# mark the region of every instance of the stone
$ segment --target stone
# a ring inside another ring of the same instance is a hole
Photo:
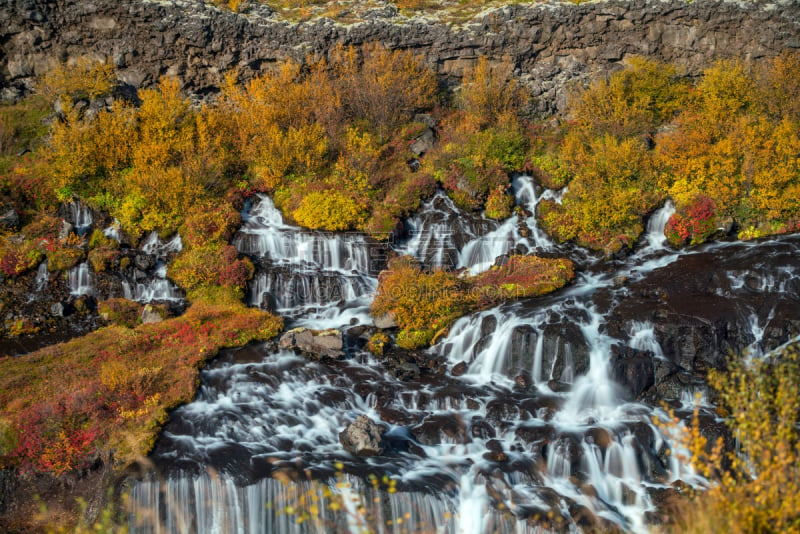
[[[461,361],[452,367],[451,371],[451,375],[457,377],[462,376],[468,370],[468,365],[466,361]]]
[[[340,331],[336,329],[320,330],[314,330],[303,328],[295,328],[284,333],[279,340],[279,348],[286,350],[296,350],[302,353],[316,357],[339,358],[344,356],[342,335]]]
[[[61,227],[60,225],[58,236],[59,239],[65,239],[74,231],[74,226],[66,220],[62,220]]]
[[[155,267],[157,261],[155,255],[149,254],[142,252],[137,252],[134,258],[134,264],[136,268],[142,271],[146,271]]]
[[[355,421],[346,427],[339,435],[340,442],[346,451],[356,456],[366,457],[379,455],[383,453],[382,438],[382,433],[380,427],[368,417],[362,414],[357,417]]]
[[[12,229],[16,228],[19,224],[19,216],[16,210],[13,206],[9,204],[4,205],[0,206],[0,227],[7,229]]]
[[[55,302],[57,303],[53,303],[50,307],[50,314],[56,317],[63,317],[64,315],[64,305],[60,302]]]
[[[436,136],[434,130],[429,127],[415,138],[409,146],[409,150],[418,157],[421,156],[430,150],[435,146]]]
[[[143,308],[141,316],[141,324],[148,324],[162,322],[165,317],[165,311],[160,307],[148,304]]]
[[[376,328],[385,329],[394,328],[398,326],[396,321],[394,317],[390,313],[386,313],[378,316],[373,317],[373,322]]]

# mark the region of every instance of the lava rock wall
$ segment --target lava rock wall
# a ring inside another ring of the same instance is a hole
[[[567,86],[606,73],[618,67],[628,56],[641,55],[679,64],[690,75],[697,75],[714,59],[736,57],[751,59],[774,56],[785,50],[800,48],[800,2],[782,0],[776,3],[715,1],[653,0],[608,1],[580,4],[545,2],[527,6],[516,5],[486,13],[463,25],[453,25],[403,17],[390,7],[369,12],[366,21],[346,26],[327,19],[297,24],[280,21],[267,6],[252,6],[239,15],[196,0],[1,0],[0,5],[0,86],[4,100],[14,99],[30,87],[34,76],[46,70],[49,64],[86,54],[115,61],[123,81],[135,87],[149,86],[165,75],[177,76],[187,90],[201,96],[215,93],[225,72],[236,69],[243,81],[267,69],[275,62],[288,57],[301,61],[310,55],[326,55],[337,43],[356,44],[372,41],[422,54],[439,73],[455,79],[482,54],[493,60],[507,59],[515,65],[517,75],[533,89],[539,112],[563,111]]]

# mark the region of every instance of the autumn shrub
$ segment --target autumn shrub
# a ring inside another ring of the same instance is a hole
[[[387,49],[377,43],[367,43],[359,49],[341,46],[331,52],[331,66],[336,76],[335,85],[345,111],[345,115],[352,123],[357,124],[362,121],[382,140],[386,140],[391,132],[412,118],[415,111],[432,107],[438,90],[438,85],[434,71],[423,62],[422,58],[409,51]]]
[[[335,231],[353,229],[359,226],[364,220],[367,212],[351,198],[336,190],[313,192],[303,197],[298,208],[292,212],[293,219],[300,225],[308,228]]]
[[[610,135],[592,139],[588,145],[575,136],[568,136],[561,152],[561,157],[573,176],[567,193],[563,196],[562,203],[549,202],[542,206],[539,216],[545,229],[561,240],[573,239],[583,246],[612,253],[624,247],[632,247],[643,230],[643,217],[661,201],[664,194],[657,189],[656,174],[650,153],[639,139],[631,138],[620,141]]]
[[[39,92],[51,101],[61,96],[67,96],[73,98],[86,98],[90,99],[110,94],[116,82],[116,69],[112,61],[99,61],[83,55],[71,62],[55,65],[40,78],[37,83],[37,88]]]
[[[390,261],[386,270],[380,274],[377,294],[372,306],[372,315],[377,316],[390,315],[400,328],[396,341],[398,346],[409,350],[427,346],[459,317],[469,312],[494,305],[502,301],[542,295],[562,287],[574,278],[573,266],[569,260],[514,256],[503,266],[472,277],[460,278],[454,273],[442,271],[424,272],[416,260],[408,256],[401,256]]]
[[[237,249],[231,245],[218,241],[210,241],[203,244],[186,248],[173,260],[169,267],[169,276],[185,290],[189,293],[189,298],[192,299],[192,293],[202,288],[210,286],[221,286],[233,288],[243,288],[247,280],[253,276],[254,267],[248,258],[240,258]]]
[[[46,135],[48,128],[43,123],[43,119],[50,113],[51,109],[46,100],[40,96],[34,95],[15,103],[6,103],[0,104],[0,157],[12,156],[21,150],[36,148],[36,144]],[[4,171],[0,169],[0,175]]]
[[[13,338],[36,333],[41,329],[33,323],[30,319],[24,318],[20,318],[12,321],[6,325],[6,333],[8,337]]]
[[[552,154],[541,154],[532,157],[531,166],[531,174],[535,178],[536,182],[549,189],[560,189],[567,185],[571,177],[569,166],[563,160]]]
[[[367,350],[374,355],[378,356],[382,356],[386,346],[390,341],[388,336],[384,332],[380,331],[373,334],[369,339],[366,345]]]
[[[464,111],[467,119],[479,129],[495,124],[508,115],[519,113],[528,103],[530,96],[520,84],[513,78],[513,66],[506,61],[492,62],[482,55],[475,65],[465,71],[461,85],[456,95],[456,104],[458,108]]]
[[[3,467],[13,466],[59,474],[81,467],[97,454],[112,452],[116,467],[124,466],[150,450],[160,426],[167,419],[167,410],[193,399],[199,378],[199,368],[221,348],[245,344],[253,340],[270,339],[282,329],[282,322],[279,318],[241,303],[239,294],[224,287],[203,291],[183,316],[131,329],[119,326],[102,328],[86,336],[23,356],[0,359],[0,418],[9,422],[10,441],[16,444],[14,449],[2,457]]]
[[[387,270],[380,274],[378,292],[371,308],[374,315],[389,314],[394,317],[401,330],[397,340],[399,346],[410,349],[428,345],[438,331],[446,327],[458,317],[467,312],[467,306],[464,300],[464,284],[455,274],[442,271],[424,273],[419,265],[412,257],[405,256],[389,261]]]
[[[681,78],[675,66],[637,57],[627,59],[627,65],[625,69],[593,84],[589,87],[570,96],[569,112],[574,122],[575,129],[590,138],[610,134],[620,139],[651,133],[664,123],[670,121],[684,105],[689,95],[689,84]]]
[[[13,241],[6,238],[0,238],[0,269],[4,276],[11,278],[18,276],[36,267],[44,259],[44,255],[39,248],[34,240]]]
[[[665,234],[670,243],[676,246],[680,246],[688,243],[693,244],[702,243],[713,233],[717,230],[714,201],[705,195],[699,195],[689,204],[671,216],[666,225]]]
[[[800,414],[800,398],[796,395],[800,384],[800,352],[796,343],[765,357],[732,356],[727,370],[712,370],[708,379],[719,401],[719,411],[736,440],[736,444],[710,443],[697,429],[696,414],[691,433],[682,436],[691,455],[690,460],[698,472],[709,479],[708,489],[694,494],[694,501],[676,519],[676,530],[683,532],[698,532],[712,524],[715,531],[738,533],[762,533],[797,532],[800,528],[800,518],[796,512],[800,507],[800,441],[796,424]]]
[[[505,219],[511,216],[514,203],[514,199],[509,193],[509,186],[503,186],[501,185],[490,191],[485,204],[485,215],[490,218],[495,219]]]
[[[61,271],[65,272],[74,267],[84,259],[84,251],[80,248],[60,244],[47,252],[48,268],[51,272]]]
[[[526,169],[529,157],[530,139],[515,116],[509,115],[500,118],[496,124],[480,129],[463,113],[458,112],[450,115],[442,124],[439,144],[428,154],[423,162],[423,172],[435,177],[443,186],[456,205],[466,210],[480,210],[485,204],[491,191],[507,186],[510,182],[509,174]]]
[[[478,306],[482,307],[496,304],[500,302],[514,299],[540,296],[557,290],[574,280],[574,267],[571,261],[567,259],[551,259],[534,256],[525,256],[513,255],[503,266],[493,267],[489,270],[467,279],[468,290]]]

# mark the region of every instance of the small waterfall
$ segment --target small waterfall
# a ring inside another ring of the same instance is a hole
[[[279,310],[282,315],[297,319],[296,325],[307,325],[312,328],[338,327],[351,321],[370,324],[369,308],[373,294],[377,287],[377,273],[386,266],[387,248],[385,244],[371,241],[359,233],[339,234],[309,231],[286,224],[269,197],[261,196],[257,203],[243,213],[243,225],[234,238],[233,243],[241,253],[252,256],[258,271],[248,285],[247,298],[250,305]]]
[[[107,237],[121,243],[122,237],[121,232],[120,225],[119,221],[115,219],[112,224],[103,230],[103,234]]]
[[[630,327],[630,337],[629,346],[634,349],[646,352],[650,352],[658,359],[665,359],[662,348],[655,337],[654,326],[649,321],[634,321]]]
[[[84,262],[70,269],[68,273],[68,280],[71,291],[71,295],[76,296],[81,296],[94,295],[95,291],[94,281],[88,263]]]
[[[536,193],[535,185],[531,176],[523,175],[515,178],[512,183],[512,186],[517,203],[525,208],[531,215],[525,221],[531,233],[528,243],[531,250],[542,251],[550,251],[554,250],[556,245],[544,231],[539,228],[536,218],[536,213],[540,200],[545,199],[555,200],[560,203],[560,199],[565,190],[558,192],[551,190],[545,190],[543,194],[539,197]]]
[[[91,211],[88,206],[81,202],[74,199],[69,205],[69,210],[74,227],[75,232],[79,235],[84,235],[92,225],[93,221],[93,217]]]
[[[181,239],[179,234],[175,234],[168,241],[162,241],[159,237],[157,232],[153,231],[144,238],[138,248],[147,254],[151,254],[162,260],[165,259],[171,255],[179,253],[183,248]]]
[[[497,223],[484,218],[479,218],[460,211],[445,193],[439,192],[429,201],[424,203],[418,213],[404,222],[409,236],[408,240],[395,246],[397,253],[414,256],[427,268],[452,270],[466,265],[461,256],[468,258],[478,253],[467,251],[470,242],[497,229]],[[470,250],[476,249],[477,245],[473,245]],[[493,263],[494,259],[489,260]]]
[[[151,274],[144,278],[140,278],[123,281],[124,298],[142,303],[161,302],[181,302],[185,299],[182,291],[171,281],[167,277],[168,261],[182,250],[182,241],[179,234],[174,235],[166,241],[162,241],[156,232],[151,232],[142,241],[139,248],[142,252],[155,256],[156,263]]]
[[[383,245],[367,241],[361,234],[338,234],[308,231],[285,224],[279,211],[268,196],[261,196],[251,211],[243,216],[244,223],[234,238],[233,243],[241,253],[256,258],[267,259],[278,265],[284,264],[315,267],[319,269],[332,270],[348,273],[352,271],[376,274],[382,268],[385,261],[385,250]]]
[[[646,248],[653,251],[658,250],[662,250],[666,248],[667,240],[665,234],[665,227],[670,218],[675,212],[675,207],[672,201],[668,199],[663,207],[656,210],[650,217],[648,221],[644,240],[647,244]]]
[[[273,270],[257,274],[249,285],[248,304],[283,311],[290,311],[294,308],[312,306],[323,306],[332,302],[353,301],[378,289],[374,279],[356,275],[343,275],[339,273],[321,273],[313,271],[287,270],[289,271]]]
[[[40,292],[46,288],[49,280],[49,273],[47,265],[47,261],[45,260],[38,266],[36,276],[34,280],[34,292]]]

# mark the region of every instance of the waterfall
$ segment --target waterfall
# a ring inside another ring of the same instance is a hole
[[[81,296],[94,295],[95,289],[93,277],[90,271],[88,263],[84,262],[69,270],[68,275],[68,281],[72,296]]]
[[[90,210],[87,205],[74,199],[68,206],[69,208],[70,215],[74,225],[74,229],[77,234],[82,236],[86,233],[93,223],[93,217]]]
[[[664,206],[655,211],[650,217],[647,224],[644,240],[647,244],[647,249],[654,250],[664,249],[667,242],[665,234],[665,227],[670,218],[675,212],[675,206],[671,200],[667,200]]]
[[[618,358],[644,359],[667,370],[676,359],[673,346],[659,345],[662,289],[672,278],[648,285],[651,275],[714,268],[721,292],[732,295],[765,290],[769,298],[798,291],[800,239],[773,247],[764,259],[761,244],[716,244],[680,252],[667,248],[660,236],[670,208],[667,204],[651,217],[645,242],[628,257],[601,264],[586,254],[574,285],[546,297],[506,303],[459,318],[433,347],[405,361],[393,353],[386,364],[361,348],[372,331],[368,310],[388,248],[359,234],[336,235],[306,230],[287,224],[268,197],[260,197],[243,212],[243,225],[233,240],[237,249],[253,258],[258,270],[247,291],[248,304],[276,309],[295,325],[342,330],[349,355],[346,360],[316,360],[262,346],[228,350],[202,371],[197,399],[172,411],[150,458],[162,479],[147,477],[130,483],[132,532],[375,532],[508,533],[621,529],[630,532],[646,532],[648,514],[654,510],[653,491],[668,490],[675,480],[701,485],[705,482],[679,460],[678,427],[656,427],[650,417],[667,418],[662,409],[634,400],[617,369]],[[559,199],[554,191],[537,192],[529,176],[514,179],[515,198],[531,215],[497,222],[461,212],[440,193],[408,220],[409,238],[393,245],[396,252],[412,254],[429,267],[462,267],[478,273],[509,251],[560,251],[536,226],[535,211],[542,198]],[[362,458],[345,451],[338,436],[360,415],[366,415],[383,431],[382,455]],[[751,338],[764,345],[781,308],[737,308]],[[631,305],[622,322],[609,319],[642,292],[655,295],[645,308]],[[690,409],[696,385],[675,383],[683,409]],[[674,286],[691,294],[694,286],[680,278]],[[555,528],[536,520],[546,516],[560,521]],[[597,523],[578,523],[589,516]]]
[[[49,273],[47,265],[47,261],[45,260],[38,266],[36,276],[34,280],[34,292],[40,292],[46,288],[48,283],[49,277]]]
[[[352,321],[363,323],[372,322],[368,312],[373,293],[377,287],[377,273],[386,266],[387,245],[373,241],[358,233],[341,234],[308,231],[285,223],[281,214],[268,196],[260,196],[256,203],[243,212],[243,225],[234,237],[233,243],[241,253],[252,257],[258,270],[248,285],[247,300],[249,305],[278,310],[283,315],[295,319],[298,325],[306,324],[313,328],[337,327]]]
[[[162,241],[157,232],[153,231],[143,239],[139,247],[143,252],[153,255],[162,260],[171,255],[179,253],[183,249],[182,241],[179,234],[174,234],[168,241]]]

